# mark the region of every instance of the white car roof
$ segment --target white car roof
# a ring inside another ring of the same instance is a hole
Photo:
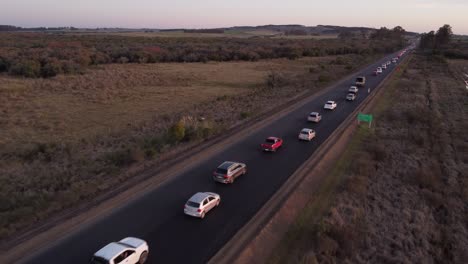
[[[102,259],[110,260],[118,255],[123,251],[126,249],[131,248],[137,248],[146,243],[145,241],[137,238],[132,237],[128,237],[123,239],[118,242],[114,242],[110,243],[95,253],[94,256],[104,258]]]
[[[309,132],[314,130],[309,128],[308,128],[304,128],[300,131],[303,132]]]
[[[355,86],[350,86],[350,88],[354,88],[352,89],[356,88],[357,90],[357,87]]]
[[[210,196],[210,195],[204,192],[199,192],[195,194],[189,199],[189,201],[197,203],[201,203],[204,199]]]
[[[118,243],[122,243],[131,247],[136,248],[137,248],[146,243],[144,240],[138,238],[132,237],[128,237],[123,239]]]
[[[310,115],[319,115],[319,113],[317,112],[311,112]]]
[[[127,248],[127,247],[123,245],[116,242],[112,242],[107,245],[95,253],[94,256],[104,258],[102,259],[110,260],[119,254]]]
[[[334,104],[336,102],[332,101],[327,101],[327,104]]]

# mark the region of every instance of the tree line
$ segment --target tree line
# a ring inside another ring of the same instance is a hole
[[[451,42],[453,35],[452,28],[450,25],[446,24],[438,29],[437,32],[431,31],[427,33],[423,33],[421,36],[419,45],[421,49],[428,50],[439,50],[447,48],[449,43]]]
[[[253,61],[264,59],[284,58],[295,59],[303,57],[350,54],[365,54],[388,53],[402,47],[402,43],[397,39],[390,41],[394,36],[377,37],[369,39],[353,39],[345,41],[338,39],[315,40],[311,39],[282,39],[252,38],[248,39],[238,38],[165,38],[131,37],[121,36],[36,33],[1,33],[0,42],[0,71],[11,75],[35,78],[41,77],[46,78],[55,76],[59,74],[69,74],[82,73],[88,66],[115,63],[203,62],[214,61]]]
[[[459,59],[468,59],[468,41],[464,40],[460,38],[456,39],[454,36],[451,25],[446,24],[435,31],[431,31],[427,33],[422,34],[420,40],[419,46],[420,50],[428,54],[437,55],[442,55],[448,58]]]

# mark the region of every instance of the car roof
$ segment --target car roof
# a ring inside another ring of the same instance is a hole
[[[209,194],[203,192],[199,192],[195,194],[189,199],[189,201],[197,203],[201,203],[204,199],[210,196]]]
[[[224,162],[220,165],[217,167],[223,169],[227,169],[235,164],[236,164],[236,162],[230,161],[226,161]]]
[[[321,115],[317,112],[311,112],[310,115]]]
[[[353,93],[348,93],[347,96],[351,96],[349,95],[355,96],[355,94]]]
[[[275,137],[271,136],[273,137],[269,137],[266,139],[270,139],[274,140],[279,139],[278,137]]]
[[[119,243],[127,245],[130,247],[137,248],[146,243],[144,240],[138,238],[132,237],[128,237],[119,241]]]
[[[300,130],[306,132],[313,131],[313,129],[307,128],[302,128],[304,129]]]
[[[126,245],[121,244],[117,242],[112,242],[107,245],[95,253],[94,256],[104,258],[102,259],[110,260],[116,256],[124,250],[128,248]]]
[[[332,101],[327,101],[327,103],[331,103],[331,104],[336,102]]]

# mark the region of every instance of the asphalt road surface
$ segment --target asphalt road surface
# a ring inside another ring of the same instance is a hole
[[[386,57],[356,73],[352,78],[340,84],[278,120],[241,140],[191,169],[176,176],[142,197],[114,210],[111,214],[103,219],[84,227],[38,252],[23,262],[47,264],[60,263],[87,263],[94,253],[109,242],[116,241],[128,236],[134,236],[146,240],[150,248],[148,263],[206,263],[269,199],[301,164],[306,161],[329,136],[368,95],[368,87],[373,93],[375,88],[395,67],[394,63],[379,76],[372,76],[373,70],[384,62],[396,56],[397,52]],[[221,194],[221,204],[206,215],[203,220],[183,215],[183,207],[187,199],[198,191],[209,191]],[[249,173],[240,177],[231,185],[223,185],[212,180],[212,171],[225,160],[237,161],[247,163]],[[264,153],[258,148],[267,136],[283,137],[284,146],[275,153]],[[359,90],[356,100],[352,102],[344,101],[348,89],[354,82],[355,76],[366,76],[367,80],[366,87]],[[315,129],[318,136],[310,142],[299,141],[297,137],[300,130],[307,127]],[[317,111],[323,114],[323,120],[317,124],[307,123],[306,118],[311,111]],[[328,100],[335,100],[339,106],[333,111],[323,111],[323,105]]]

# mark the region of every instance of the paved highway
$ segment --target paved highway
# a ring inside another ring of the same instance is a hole
[[[117,241],[127,236],[135,236],[148,241],[150,249],[148,263],[205,263],[260,209],[298,167],[311,156],[318,147],[348,116],[368,96],[367,87],[374,93],[374,88],[395,68],[393,64],[379,76],[372,76],[373,70],[384,62],[396,56],[397,52],[386,57],[356,73],[351,79],[347,80],[276,121],[243,139],[191,169],[167,181],[156,189],[141,197],[113,211],[110,215],[71,234],[24,261],[26,263],[69,263],[87,263],[92,254],[111,241]],[[209,212],[203,220],[183,215],[184,202],[197,191],[211,191],[221,195],[221,205]],[[248,174],[238,178],[233,185],[216,184],[211,178],[212,172],[224,160],[240,161],[248,165]],[[275,153],[263,153],[258,146],[267,136],[276,136],[284,138],[284,146]],[[354,103],[345,101],[348,88],[359,74],[367,77],[366,87],[360,90]],[[299,131],[305,127],[316,129],[317,137],[311,142],[302,142],[297,139]],[[306,118],[311,111],[318,111],[324,115],[322,121],[317,124],[307,123]],[[323,105],[328,100],[334,100],[339,104],[334,111],[323,111]]]

